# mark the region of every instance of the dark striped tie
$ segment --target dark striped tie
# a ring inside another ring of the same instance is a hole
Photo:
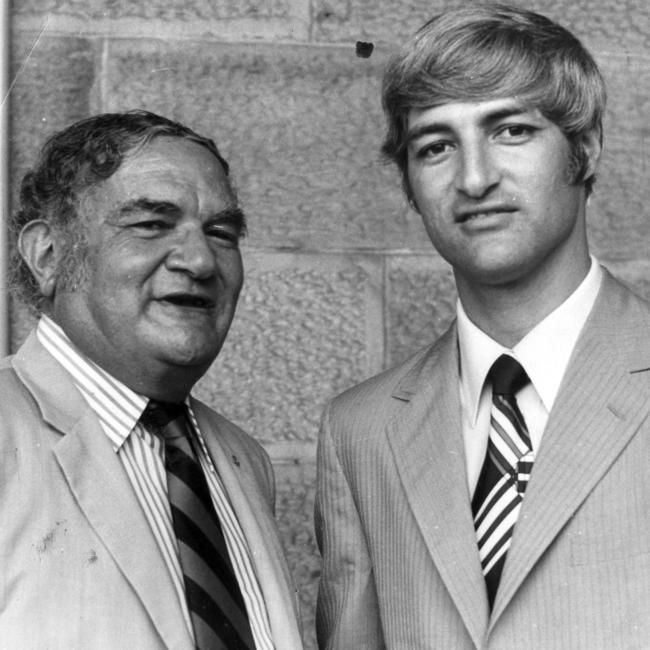
[[[194,628],[196,647],[200,650],[249,650],[255,647],[245,605],[228,551],[222,529],[212,501],[206,480],[193,448],[194,442],[185,405],[151,401],[141,417],[141,422],[164,440],[168,493],[174,529],[178,541],[180,562],[184,577],[186,599]]]
[[[533,453],[527,428],[514,395],[530,381],[521,365],[512,357],[503,354],[492,365],[488,377],[492,384],[492,402],[490,431],[486,456],[472,501],[472,506],[482,568],[485,577],[490,608],[494,602],[500,578],[533,463]]]

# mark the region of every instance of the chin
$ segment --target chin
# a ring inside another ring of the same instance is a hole
[[[174,366],[190,368],[204,367],[207,368],[214,360],[220,350],[221,346],[214,343],[203,346],[197,346],[196,341],[192,341],[182,345],[170,346],[161,351],[161,358],[167,363]]]
[[[216,352],[208,354],[204,352],[198,353],[188,353],[182,354],[178,354],[171,356],[168,360],[169,363],[175,366],[190,369],[194,368],[201,369],[207,369],[217,356]]]
[[[514,283],[526,276],[527,270],[524,265],[518,263],[511,258],[507,260],[496,260],[480,265],[475,265],[471,272],[465,275],[473,283],[494,286],[506,285]]]

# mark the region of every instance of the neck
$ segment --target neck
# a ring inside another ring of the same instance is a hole
[[[127,360],[112,350],[112,354],[105,353],[105,346],[93,345],[96,340],[74,335],[78,332],[73,328],[66,327],[64,322],[52,312],[43,312],[46,316],[62,329],[69,342],[82,357],[96,364],[112,377],[134,391],[146,397],[160,401],[179,403],[186,399],[194,385],[207,371],[214,357],[208,359],[194,365],[175,364],[168,360],[150,355],[144,355],[138,359],[132,358]]]
[[[566,300],[577,288],[587,275],[590,267],[590,258],[586,255],[584,259],[576,259],[570,268],[564,268],[563,273],[554,275],[542,274],[505,284],[485,285],[469,281],[456,272],[456,281],[459,297],[468,316],[473,323],[489,336],[503,346],[511,349],[520,341],[539,323]]]
[[[167,367],[158,368],[159,372],[151,372],[151,367],[147,373],[129,372],[125,374],[116,369],[108,370],[114,376],[135,391],[151,399],[166,402],[179,403],[185,400],[199,377],[196,369]]]

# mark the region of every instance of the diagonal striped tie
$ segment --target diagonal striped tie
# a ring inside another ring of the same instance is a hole
[[[212,501],[206,480],[193,448],[191,429],[185,405],[151,401],[141,417],[141,422],[164,440],[168,491],[174,529],[178,541],[180,561],[184,577],[186,598],[194,629],[196,646],[200,650],[249,650],[255,647],[245,605],[228,551],[222,529]]]
[[[503,354],[495,361],[488,374],[492,384],[492,398],[491,423],[486,456],[472,501],[472,507],[482,569],[485,577],[490,608],[494,601],[505,560],[533,464],[533,452],[526,424],[515,399],[515,394],[530,381],[521,365],[512,357]]]

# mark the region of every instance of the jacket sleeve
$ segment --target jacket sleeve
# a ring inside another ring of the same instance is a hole
[[[319,439],[317,459],[317,487],[315,513],[315,524],[317,541],[323,558],[323,565],[317,605],[317,637],[321,650],[380,650],[385,647],[381,628],[379,610],[371,557],[367,546],[362,524],[346,474],[342,465],[332,434],[330,420],[332,406],[328,406],[323,416]]]

